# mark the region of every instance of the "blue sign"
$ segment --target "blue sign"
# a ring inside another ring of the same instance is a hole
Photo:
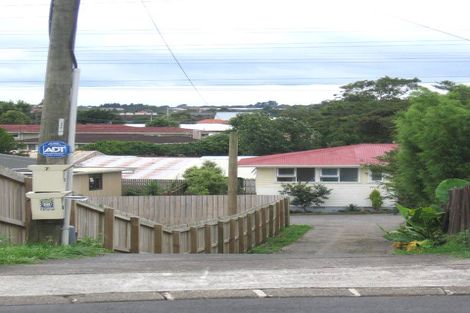
[[[66,142],[60,141],[49,141],[42,143],[39,147],[39,148],[38,152],[45,157],[52,158],[63,158],[70,154],[71,152],[70,146],[65,143]]]

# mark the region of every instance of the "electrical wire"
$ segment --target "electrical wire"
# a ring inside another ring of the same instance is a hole
[[[150,13],[150,12],[145,4],[145,1],[141,0],[141,3],[153,25],[172,57],[188,81],[199,96],[201,98],[205,105],[209,105],[199,90],[191,79],[174,53],[168,43],[165,39],[163,35],[155,21]]]

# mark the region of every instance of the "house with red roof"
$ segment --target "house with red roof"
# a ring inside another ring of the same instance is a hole
[[[352,145],[295,152],[262,156],[244,159],[239,161],[239,167],[256,167],[256,190],[258,195],[269,195],[278,194],[282,189],[282,184],[300,182],[320,183],[332,190],[328,200],[324,202],[324,207],[345,207],[352,204],[362,207],[371,207],[369,195],[373,189],[378,189],[384,197],[388,195],[381,184],[384,178],[382,174],[373,172],[368,166],[379,163],[378,157],[382,156],[386,153],[397,148],[396,144],[358,144]],[[395,203],[391,200],[384,200],[384,207],[392,207]]]

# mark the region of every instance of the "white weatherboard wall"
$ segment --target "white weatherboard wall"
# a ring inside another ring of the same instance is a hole
[[[327,207],[344,207],[350,204],[354,204],[360,207],[371,207],[371,202],[369,199],[369,195],[373,189],[379,189],[383,197],[388,194],[386,192],[378,183],[370,182],[369,181],[368,173],[366,168],[360,168],[359,182],[349,183],[333,182],[318,182],[332,190],[328,198],[323,205]],[[277,195],[282,190],[281,183],[277,181],[277,168],[256,168],[256,189],[257,195]],[[383,207],[393,207],[396,203],[385,198]]]

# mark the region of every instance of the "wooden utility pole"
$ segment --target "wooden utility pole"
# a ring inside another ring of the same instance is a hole
[[[233,215],[237,213],[237,204],[238,182],[238,132],[231,132],[229,139],[229,169],[228,176],[229,174],[228,181],[228,214]]]
[[[45,93],[43,103],[39,138],[38,143],[41,144],[47,141],[59,141],[68,142],[69,129],[70,123],[76,123],[70,120],[70,114],[72,98],[73,70],[77,67],[74,52],[74,47],[79,5],[80,0],[51,0],[49,23],[49,46],[45,82]],[[63,220],[36,220],[31,223],[30,232],[28,237],[30,241],[51,241],[58,244],[61,240],[61,231]],[[39,154],[37,164],[61,165],[68,163],[68,157],[60,158],[47,158]]]
[[[58,140],[67,142],[68,136],[70,110],[72,85],[72,73],[75,63],[73,52],[76,29],[79,0],[51,0],[50,21],[49,36],[50,36],[48,56],[45,83],[45,92],[42,111],[40,130],[39,143],[51,140]],[[66,164],[67,158],[46,158],[38,154],[38,164]]]

